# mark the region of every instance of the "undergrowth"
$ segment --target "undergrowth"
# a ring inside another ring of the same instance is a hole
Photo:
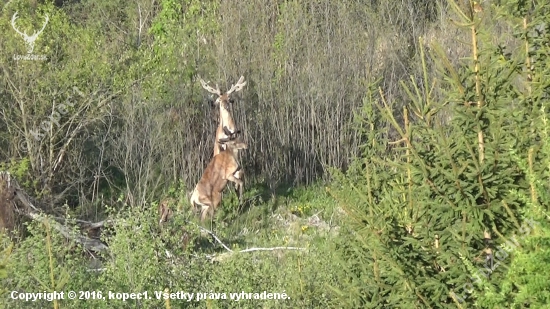
[[[43,224],[32,222],[27,226],[30,236],[17,245],[6,260],[2,285],[5,289],[0,298],[4,308],[53,308],[57,305],[47,300],[28,302],[11,299],[10,292],[29,293],[56,291],[90,291],[89,298],[109,297],[109,291],[117,293],[147,292],[150,299],[120,300],[59,300],[59,308],[101,308],[166,308],[210,307],[215,308],[244,308],[261,306],[265,308],[297,308],[331,307],[332,297],[326,285],[337,285],[333,271],[338,268],[333,262],[334,249],[330,239],[338,235],[338,212],[334,207],[334,201],[326,194],[324,186],[289,190],[287,196],[276,198],[268,197],[239,214],[240,220],[232,222],[228,220],[240,209],[237,201],[227,200],[215,217],[212,231],[231,252],[210,236],[202,232],[196,219],[190,215],[186,208],[176,205],[175,216],[161,228],[158,223],[158,216],[153,205],[143,209],[126,207],[109,210],[115,224],[103,235],[110,248],[110,253],[91,254],[79,246],[72,244]],[[205,293],[207,299],[189,301],[182,299],[164,300],[161,292]],[[239,294],[240,300],[231,300],[231,293],[279,293],[288,296],[287,300],[253,300],[254,294]],[[296,247],[267,251],[238,252],[247,248]],[[182,246],[184,233],[190,238],[187,248]],[[183,193],[184,189],[180,193],[172,192],[174,198]],[[248,197],[256,191],[251,187]]]

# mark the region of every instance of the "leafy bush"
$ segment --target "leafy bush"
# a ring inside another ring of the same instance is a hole
[[[126,293],[147,291],[150,299],[130,300],[109,299],[105,301],[83,300],[60,300],[59,305],[63,308],[87,308],[94,301],[94,308],[126,308],[130,306],[143,306],[149,308],[163,308],[169,304],[172,308],[213,306],[223,308],[247,307],[261,305],[267,308],[326,307],[333,303],[333,296],[327,288],[327,284],[338,285],[334,272],[334,253],[331,238],[336,234],[329,234],[319,225],[308,225],[308,218],[303,218],[296,222],[290,217],[283,222],[275,220],[278,216],[266,220],[263,227],[251,225],[247,227],[258,232],[243,234],[236,232],[235,226],[216,225],[216,235],[235,252],[231,254],[215,240],[201,232],[194,218],[185,210],[175,212],[175,216],[161,228],[158,224],[158,215],[155,207],[135,208],[126,206],[117,210],[111,209],[110,216],[115,224],[106,231],[104,239],[109,245],[109,253],[91,256],[78,246],[72,245],[52,229],[35,221],[29,224],[30,236],[17,246],[7,263],[8,276],[0,282],[10,291],[35,292],[38,285],[45,291],[56,290],[92,291],[91,297],[109,297],[108,292]],[[164,291],[175,292],[204,293],[206,299],[192,301],[156,299]],[[3,291],[2,298],[5,305],[19,308],[52,307],[48,301],[26,302],[12,300]],[[257,300],[250,293],[264,293],[286,293],[288,300]],[[270,251],[236,252],[251,247],[277,247],[282,246],[302,247],[306,250],[290,250],[281,249]],[[297,189],[312,199],[320,189],[313,190]],[[301,204],[305,199],[288,198],[289,205]],[[183,249],[182,238],[185,232],[189,238],[189,244]],[[307,226],[305,231],[289,229],[290,225]],[[245,298],[238,301],[232,300],[230,293],[236,293]],[[290,211],[281,207],[280,215],[291,216]],[[270,227],[276,228],[274,233],[259,231]],[[171,194],[176,198],[180,192],[175,187]],[[220,213],[218,220],[225,218]],[[326,198],[324,208],[328,210]],[[227,299],[221,299],[224,292]]]

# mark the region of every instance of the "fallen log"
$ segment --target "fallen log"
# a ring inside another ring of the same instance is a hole
[[[39,222],[49,221],[50,226],[56,230],[66,238],[71,240],[82,245],[85,249],[92,251],[99,252],[108,250],[108,246],[98,239],[92,238],[82,235],[66,226],[61,225],[60,223],[50,218],[45,215],[33,212],[29,212],[27,216],[34,220],[41,221]]]
[[[57,231],[66,238],[80,244],[86,249],[92,251],[99,252],[109,250],[108,246],[99,239],[88,237],[81,234],[68,226],[68,220],[64,218],[55,217],[47,215],[19,185],[13,176],[8,171],[0,171],[0,228],[11,232],[15,227],[15,213],[31,219],[42,222],[46,221]],[[75,220],[76,223],[80,225],[81,229],[98,229],[112,223],[110,220],[106,220],[98,222],[91,222],[80,220]]]

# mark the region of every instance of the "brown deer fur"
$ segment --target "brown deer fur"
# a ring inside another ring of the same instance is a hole
[[[200,78],[200,82],[203,88],[209,92],[218,95],[218,97],[215,102],[215,105],[219,106],[219,121],[215,136],[213,156],[215,156],[225,149],[225,145],[219,141],[221,140],[230,139],[234,139],[236,134],[240,133],[240,130],[237,130],[232,116],[229,110],[230,98],[232,93],[237,92],[243,89],[247,82],[243,80],[245,76],[241,76],[237,83],[233,85],[226,93],[222,93],[218,86],[215,88],[207,85],[209,84]],[[241,168],[234,176],[242,181],[240,184],[236,184],[236,189],[239,195],[239,200],[242,196],[243,190],[243,184],[244,172]],[[235,159],[238,161],[238,154]]]
[[[190,199],[191,204],[194,210],[198,212],[198,206],[201,206],[201,221],[204,221],[207,215],[213,216],[216,209],[221,201],[221,193],[224,189],[229,181],[233,182],[240,186],[242,185],[242,181],[234,176],[241,169],[236,159],[237,154],[239,149],[247,149],[247,145],[242,141],[233,139],[233,140],[223,139],[219,141],[224,144],[226,148],[214,157],[207,166],[200,180],[194,190]]]
[[[239,133],[241,131],[236,129],[236,126],[229,110],[230,98],[232,93],[242,90],[246,83],[244,80],[244,76],[241,76],[237,83],[233,85],[226,93],[222,93],[218,86],[214,88],[208,85],[208,83],[201,79],[199,79],[203,88],[209,92],[218,95],[218,97],[214,103],[219,107],[219,123],[216,132],[216,136],[214,148],[214,156],[226,147],[218,141],[221,139],[233,139],[235,134]]]

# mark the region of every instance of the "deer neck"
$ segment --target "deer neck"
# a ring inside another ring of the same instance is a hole
[[[233,126],[232,122],[232,118],[228,110],[223,104],[220,104],[220,118],[219,120],[222,128],[225,126],[227,126],[232,132],[234,128],[231,126]]]

